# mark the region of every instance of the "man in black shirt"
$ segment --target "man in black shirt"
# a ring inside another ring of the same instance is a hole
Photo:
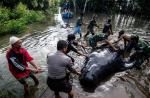
[[[73,34],[69,34],[67,38],[68,46],[68,48],[66,54],[67,54],[71,51],[75,52],[80,55],[87,57],[88,56],[78,51],[74,46],[78,46],[79,45],[76,41],[75,43],[75,35]],[[74,60],[71,56],[67,55],[68,56],[72,59],[73,63],[74,61]]]
[[[109,20],[104,24],[103,33],[107,33],[108,31],[112,32],[110,33],[113,34],[112,30],[111,19],[107,19]]]
[[[84,37],[85,39],[87,36],[87,34],[88,36],[90,32],[93,36],[94,34],[94,28],[95,26],[99,28],[99,27],[96,22],[96,15],[95,14],[92,18],[92,21],[91,19],[88,25],[87,30],[88,30]]]

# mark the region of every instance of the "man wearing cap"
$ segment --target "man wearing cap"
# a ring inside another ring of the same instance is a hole
[[[19,37],[12,36],[11,38],[10,36],[10,41],[11,47],[12,48],[8,49],[6,56],[8,62],[9,68],[9,69],[13,76],[22,84],[23,84],[24,88],[24,91],[25,95],[29,94],[29,86],[26,81],[26,78],[30,77],[34,80],[35,84],[36,87],[39,83],[38,79],[33,75],[33,71],[35,73],[41,72],[41,69],[34,63],[33,59],[29,54],[26,49],[22,48],[21,45],[22,47],[22,43],[21,39],[17,38]],[[28,64],[26,63],[29,62],[33,67],[34,68],[29,68]]]

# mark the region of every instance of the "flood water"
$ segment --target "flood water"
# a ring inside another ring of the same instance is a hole
[[[109,79],[105,82],[101,84],[100,85],[93,93],[89,93],[82,90],[78,81],[78,77],[74,76],[73,83],[74,90],[78,97],[76,98],[132,98],[150,98],[150,64],[146,64],[142,65],[142,70],[136,70],[134,69],[119,73],[116,74]],[[37,64],[43,68],[47,67],[46,66],[46,59],[47,53],[51,52],[52,53],[56,52],[56,44],[58,40],[62,39],[66,39],[68,33],[72,33],[73,31],[73,27],[77,18],[77,16],[70,20],[70,23],[71,27],[69,28],[62,28],[61,24],[63,24],[60,18],[60,14],[56,14],[52,21],[48,21],[48,23],[47,24],[43,24],[31,25],[30,30],[26,33],[18,35],[17,36],[21,37],[23,41],[23,47],[25,47],[34,59]],[[8,69],[8,67],[7,62],[5,57],[6,53],[6,50],[9,46],[9,36],[11,35],[8,35],[0,38],[0,98],[22,98],[23,96],[23,87],[11,74]],[[112,15],[112,20],[113,30],[115,34],[113,35],[115,38],[117,32],[122,29],[123,29],[128,33],[134,33],[138,34],[142,38],[150,42],[150,32],[149,34],[150,21],[133,17],[128,17],[130,16],[115,14],[117,15]],[[38,78],[40,82],[40,84],[38,88],[31,88],[32,94],[29,98],[41,98],[47,87],[46,83],[47,71],[44,72],[36,75]],[[73,67],[80,69],[83,63],[84,57],[78,56],[74,53],[71,53],[75,59],[75,66]],[[98,15],[98,19],[97,22],[101,28],[102,27],[103,27],[104,22],[106,21],[107,17],[106,15]],[[85,17],[84,21],[87,22],[91,18],[91,14],[86,14]],[[32,79],[28,79],[29,84],[33,86],[33,82]],[[83,30],[83,35],[86,31],[86,27],[83,27],[82,32]],[[100,31],[102,29],[100,29],[96,31]]]

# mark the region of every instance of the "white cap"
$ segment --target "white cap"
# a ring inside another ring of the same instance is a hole
[[[15,36],[11,36],[10,39],[10,43],[11,45],[15,43],[19,40],[21,39]]]

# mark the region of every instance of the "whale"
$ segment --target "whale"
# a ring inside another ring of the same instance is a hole
[[[144,62],[144,61],[148,58],[144,56],[142,52],[134,52],[127,61],[123,60],[122,56],[123,52],[124,51],[114,51],[109,47],[107,47],[98,52],[93,52],[88,56],[90,57],[86,58],[84,63],[81,69],[81,74],[79,78],[80,83],[83,89],[88,91],[89,90],[94,91],[99,84],[100,86],[100,83],[106,81],[108,78],[109,77],[113,76],[115,73],[125,71],[129,69],[136,68],[138,69]]]

